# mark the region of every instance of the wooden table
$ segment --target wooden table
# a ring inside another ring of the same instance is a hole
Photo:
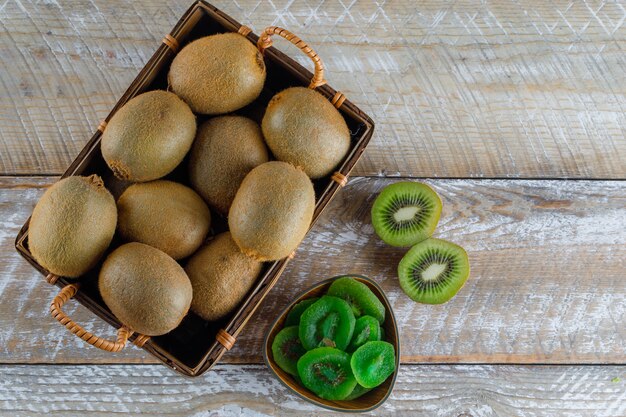
[[[134,415],[330,415],[287,392],[260,363],[261,338],[276,313],[302,288],[337,273],[357,272],[375,278],[389,295],[398,317],[402,335],[401,370],[393,396],[376,414],[390,416],[626,416],[626,112],[626,7],[623,2],[527,2],[353,1],[216,1],[216,5],[258,32],[267,25],[285,26],[309,42],[325,60],[329,81],[370,114],[378,124],[374,138],[351,179],[298,250],[297,256],[231,351],[215,370],[197,379],[181,378],[136,347],[115,355],[102,352],[72,336],[46,313],[55,289],[13,251],[13,239],[46,186],[58,178],[191,1],[183,0],[163,2],[108,0],[2,0],[0,10],[0,414],[8,416]],[[377,191],[400,178],[418,178],[435,187],[445,204],[437,236],[460,243],[469,251],[473,274],[464,289],[448,305],[430,306],[412,303],[399,288],[395,268],[404,251],[383,245],[373,233],[368,212]],[[67,310],[89,329],[106,329],[106,325],[73,303]],[[307,66],[306,59],[283,41],[276,44]]]

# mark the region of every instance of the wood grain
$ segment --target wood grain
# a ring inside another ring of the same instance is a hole
[[[18,417],[35,415],[62,416],[82,416],[87,412],[92,416],[130,415],[169,416],[296,416],[303,417],[341,415],[312,406],[289,392],[262,366],[237,366],[221,365],[205,376],[195,379],[176,376],[168,369],[155,365],[139,366],[120,365],[112,366],[10,366],[0,366],[0,415]],[[507,416],[618,417],[626,414],[626,374],[623,367],[611,366],[431,366],[402,366],[394,392],[385,404],[375,412],[376,416],[481,417]]]
[[[459,243],[467,249],[472,266],[471,278],[455,299],[441,307],[414,304],[400,290],[396,276],[396,267],[405,250],[387,246],[377,239],[370,224],[369,211],[376,194],[392,179],[361,178],[352,180],[333,202],[298,250],[295,258],[240,337],[234,349],[223,357],[226,363],[260,363],[262,338],[279,311],[304,288],[331,276],[353,272],[370,276],[382,286],[394,307],[401,333],[401,359],[406,363],[450,362],[528,363],[626,363],[626,283],[624,276],[626,257],[626,182],[611,181],[447,180],[428,181],[442,197],[444,208],[436,236]],[[6,178],[0,178],[0,277],[0,363],[153,362],[151,358],[136,348],[114,355],[106,354],[88,346],[70,334],[47,315],[47,308],[55,291],[12,248],[14,237],[50,178]],[[71,305],[67,311],[89,329],[110,329],[85,310]]]
[[[283,25],[310,42],[326,61],[329,82],[371,115],[377,123],[377,132],[355,174],[432,177],[542,177],[625,178],[626,170],[626,10],[621,2],[546,2],[538,0],[523,2],[420,1],[368,2],[219,1],[213,3],[258,32],[268,25]],[[69,165],[105,115],[192,1],[104,0],[55,1],[8,0],[0,3],[0,56],[7,64],[0,79],[0,174],[59,174]],[[308,60],[285,42],[276,44],[307,66]]]

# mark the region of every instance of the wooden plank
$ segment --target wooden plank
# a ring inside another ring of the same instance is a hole
[[[0,415],[15,417],[35,415],[64,416],[80,416],[87,412],[93,416],[127,415],[210,416],[313,416],[339,415],[307,403],[288,391],[262,366],[221,365],[204,376],[194,379],[179,377],[164,367],[151,365],[81,366],[6,366],[0,366]],[[626,415],[626,373],[623,367],[613,366],[402,366],[394,392],[386,403],[375,412],[379,416],[477,417],[510,416],[616,417]]]
[[[354,174],[432,177],[545,177],[622,178],[626,176],[626,45],[625,8],[617,1],[551,3],[537,0],[522,3],[461,1],[327,2],[260,1],[244,0],[235,2],[214,1],[217,6],[257,31],[270,24],[283,25],[309,41],[326,61],[329,82],[374,117],[378,126],[371,145]],[[78,153],[97,126],[191,1],[174,0],[162,4],[145,0],[7,1],[0,4],[0,55],[6,66],[0,79],[0,174],[60,174]],[[306,58],[281,40],[276,43],[307,66]]]
[[[400,290],[396,276],[396,267],[405,250],[387,246],[377,239],[370,224],[369,211],[376,193],[393,180],[359,177],[341,191],[301,246],[285,273],[240,337],[234,349],[223,358],[225,362],[259,363],[263,335],[279,311],[303,289],[327,277],[351,272],[367,275],[379,282],[391,300],[401,328],[402,361],[413,363],[441,362],[536,363],[624,363],[626,359],[626,283],[624,276],[626,253],[626,181],[428,180],[441,196],[445,207],[436,236],[462,244],[471,256],[472,274],[464,289],[450,303],[440,306],[414,304]],[[84,344],[47,316],[47,307],[55,291],[12,249],[14,237],[50,178],[6,178],[0,178],[0,265],[2,269],[0,284],[0,363],[150,362],[154,360],[135,348],[113,356]],[[107,328],[85,310],[71,305],[68,309],[71,315],[91,329]]]

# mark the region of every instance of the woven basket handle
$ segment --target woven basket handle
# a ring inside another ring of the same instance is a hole
[[[99,337],[87,331],[68,317],[61,309],[65,303],[75,295],[79,288],[79,284],[69,284],[62,288],[58,295],[53,300],[50,307],[50,314],[67,328],[71,332],[86,342],[100,349],[110,352],[119,352],[124,348],[128,339],[134,333],[125,326],[119,328],[117,334],[117,341],[113,342]]]
[[[298,37],[286,29],[274,26],[271,26],[264,29],[257,43],[257,47],[261,53],[271,46],[273,42],[271,38],[272,35],[278,35],[284,38],[296,46],[312,60],[315,66],[314,75],[309,86],[310,89],[314,89],[319,86],[326,84],[326,80],[324,78],[324,66],[321,59],[314,50]]]

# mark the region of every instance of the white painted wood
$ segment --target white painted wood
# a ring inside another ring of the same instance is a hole
[[[41,415],[70,417],[75,416],[147,415],[152,416],[295,416],[304,417],[338,415],[307,403],[291,393],[262,366],[221,365],[204,376],[194,379],[180,377],[164,367],[152,365],[27,366],[19,365],[0,366],[0,415],[10,417]],[[619,417],[626,414],[626,373],[623,366],[458,366],[430,365],[426,366],[403,366],[391,397],[382,407],[367,415],[427,417],[491,417],[500,416],[541,417]]]
[[[626,177],[626,44],[625,7],[621,1],[561,2],[529,1],[516,3],[466,1],[456,2],[395,0],[384,2],[358,1],[328,1],[310,2],[241,0],[237,2],[214,0],[214,4],[259,33],[267,25],[283,25],[309,42],[326,62],[328,81],[371,115],[378,125],[374,138],[355,174],[433,177],[558,177],[619,178]],[[7,0],[0,3],[0,54],[5,65],[0,82],[0,174],[62,173],[183,12],[192,1],[106,0],[51,1]],[[306,66],[308,60],[282,40],[275,43]]]
[[[380,283],[392,302],[400,326],[403,362],[578,363],[624,363],[626,356],[626,282],[624,278],[626,250],[626,182],[600,181],[428,180],[441,196],[445,207],[435,236],[459,243],[468,250],[472,267],[471,278],[455,299],[442,306],[429,306],[412,303],[400,289],[396,276],[396,266],[406,250],[387,246],[376,237],[370,224],[369,211],[376,194],[394,179],[354,179],[338,195],[298,250],[295,258],[239,338],[234,349],[223,357],[224,362],[259,363],[263,336],[280,310],[305,288],[328,277],[352,272],[367,275]],[[85,345],[48,316],[48,305],[56,290],[13,251],[13,240],[49,179],[25,178],[3,178],[0,182],[0,362],[152,362],[151,358],[135,347],[115,356]],[[83,308],[70,303],[67,311],[87,328],[105,332],[112,331]]]

